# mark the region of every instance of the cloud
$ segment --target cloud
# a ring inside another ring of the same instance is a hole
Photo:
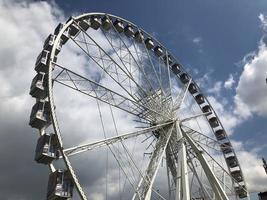
[[[261,44],[259,47],[258,51],[252,59],[244,65],[243,71],[240,76],[236,90],[235,100],[236,108],[236,113],[239,113],[243,118],[247,118],[255,114],[262,116],[267,116],[267,105],[266,103],[267,99],[267,95],[266,91],[267,87],[266,83],[267,71],[267,49],[265,45]]]
[[[0,25],[2,28],[0,34],[1,41],[0,52],[0,82],[1,86],[0,95],[0,108],[1,112],[0,119],[1,135],[0,133],[1,148],[0,154],[2,161],[0,167],[0,175],[1,199],[16,199],[27,200],[42,199],[46,193],[46,185],[48,174],[49,173],[47,167],[38,165],[33,161],[35,147],[35,143],[38,137],[37,132],[28,126],[29,117],[31,106],[35,101],[28,95],[30,83],[35,73],[33,69],[34,67],[35,59],[42,48],[42,42],[52,29],[57,24],[60,19],[64,17],[60,10],[52,4],[45,2],[30,2],[8,1],[0,0]]]
[[[228,89],[232,89],[232,88],[235,83],[235,82],[234,78],[232,74],[230,74],[228,78],[224,83],[224,88]]]
[[[193,38],[192,42],[197,45],[200,45],[201,41],[202,43],[202,38],[200,37],[196,37],[194,38]]]
[[[261,14],[257,17],[260,19],[261,25],[261,27],[264,28],[262,29],[266,31],[267,27],[267,18],[264,14],[260,13]]]
[[[216,82],[215,82],[213,86],[207,90],[209,93],[212,93],[216,95],[217,97],[220,93],[222,88],[222,81],[218,81]]]

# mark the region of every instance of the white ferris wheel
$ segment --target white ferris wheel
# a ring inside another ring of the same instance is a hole
[[[249,198],[245,180],[236,153],[218,116],[197,84],[172,53],[157,40],[135,24],[116,16],[103,13],[89,13],[74,17],[57,26],[53,34],[49,35],[44,44],[43,49],[36,61],[35,70],[37,74],[31,84],[30,95],[36,99],[30,118],[30,125],[39,130],[40,136],[36,145],[35,160],[39,163],[48,165],[51,173],[48,181],[47,200],[66,199],[114,199],[133,200],[164,199],[173,200],[208,199],[224,200]]]

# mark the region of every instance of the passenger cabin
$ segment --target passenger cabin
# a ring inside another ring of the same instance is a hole
[[[242,182],[243,180],[243,178],[240,170],[234,170],[236,171],[232,171],[231,174],[234,179],[238,182]]]
[[[38,100],[32,108],[29,125],[34,128],[40,129],[44,128],[49,125],[51,124],[51,120],[50,111],[49,102],[44,100]]]
[[[197,91],[197,88],[194,83],[190,83],[189,88],[188,89],[191,94],[193,94],[197,93],[198,89]]]
[[[124,32],[127,37],[133,37],[134,33],[134,31],[133,27],[129,24],[124,28]]]
[[[168,54],[168,57],[166,54],[163,58],[163,60],[166,65],[168,65],[166,64],[170,65],[174,62],[173,61],[172,57]]]
[[[73,197],[73,189],[74,185],[69,171],[67,170],[62,170],[60,169],[50,174],[48,183],[47,194],[47,200],[66,200]]]
[[[231,157],[227,157],[226,160],[227,163],[230,168],[233,168],[238,166],[238,162],[236,157],[234,156],[229,156]]]
[[[69,27],[69,32],[70,36],[74,37],[74,38],[80,33],[80,29],[79,28],[75,22],[73,22]]]
[[[185,84],[189,82],[190,78],[189,77],[186,73],[184,73],[180,76],[180,80],[183,81],[181,82]]]
[[[230,143],[231,142],[226,142],[220,145],[221,149],[224,154],[228,154],[232,152],[232,147]]]
[[[69,40],[70,36],[69,32],[70,28],[67,28],[63,33],[61,36],[61,41],[63,46],[68,40]],[[55,35],[58,35],[64,26],[64,24],[60,23],[56,28],[54,32]]]
[[[90,23],[92,28],[95,30],[97,30],[101,25],[101,21],[98,17],[94,16],[93,15],[90,19]]]
[[[44,50],[51,51],[54,44],[55,43],[56,35],[50,34],[45,41],[43,47]],[[60,52],[62,47],[62,43],[60,39],[60,43],[57,45],[55,53],[56,55]]]
[[[121,20],[117,19],[116,19],[113,24],[118,33],[122,33],[124,30],[124,26]]]
[[[40,136],[40,138],[38,140],[35,152],[35,161],[38,163],[46,164],[50,164],[51,162],[59,157],[59,146],[56,137],[56,135],[52,133],[53,134],[49,134],[45,133],[44,135]]]
[[[244,185],[240,185],[240,186],[235,187],[236,194],[240,197],[238,198],[246,198],[247,196],[247,192]]]
[[[154,49],[154,52],[157,57],[159,57],[163,55],[163,51],[162,47],[158,46],[157,45]]]
[[[87,31],[89,29],[90,25],[90,23],[88,19],[83,19],[79,21],[78,24],[84,31]]]
[[[180,69],[180,65],[176,63],[174,63],[171,68],[174,74],[178,75],[181,71]]]
[[[195,99],[196,101],[199,105],[204,103],[205,101],[204,96],[201,94],[199,94],[195,96]]]
[[[212,111],[209,105],[206,105],[201,108],[203,113],[207,113],[206,116],[213,114],[211,113]]]
[[[104,16],[101,20],[103,29],[107,31],[108,30],[112,27],[112,23],[111,22],[107,16]]]
[[[48,70],[49,66],[48,68],[49,62],[48,64],[49,58],[49,54],[50,52],[46,50],[43,50],[39,55],[37,58],[35,65],[35,70],[38,72],[42,72],[47,73],[48,71]]]
[[[139,30],[137,30],[134,35],[135,41],[139,43],[142,43],[143,39],[144,41],[144,36],[142,32]]]
[[[217,139],[218,140],[222,140],[226,138],[226,134],[224,130],[220,129],[220,130],[215,131],[215,135]]]
[[[215,128],[219,126],[219,122],[216,117],[213,117],[209,119],[209,123],[213,129],[214,128]]]
[[[147,38],[145,41],[146,48],[149,50],[152,50],[150,49],[154,48],[154,43],[151,38]]]
[[[30,95],[35,98],[42,99],[46,98],[48,94],[47,85],[48,87],[48,78],[46,74],[42,72],[41,72],[37,74],[32,81],[30,91]]]

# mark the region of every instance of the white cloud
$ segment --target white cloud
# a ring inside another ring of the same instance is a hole
[[[212,85],[214,86],[210,88],[207,90],[209,93],[212,93],[216,95],[217,97],[220,93],[222,88],[222,81],[218,81],[214,83],[216,84]]]
[[[198,45],[202,42],[202,38],[200,37],[194,37],[196,38],[192,38],[194,39],[192,40],[194,44]]]
[[[224,88],[228,89],[232,89],[232,88],[235,83],[235,82],[234,78],[232,74],[230,74],[228,78],[224,83]]]
[[[250,116],[254,113],[261,116],[267,116],[267,92],[266,94],[267,87],[266,83],[267,71],[267,48],[263,45],[261,45],[257,53],[250,62],[246,63],[240,76],[236,90],[235,102],[236,106],[236,113],[239,113],[244,119]]]
[[[267,18],[264,14],[260,13],[261,14],[257,17],[259,18],[261,23],[261,28],[262,26],[263,30],[266,30],[267,28]]]

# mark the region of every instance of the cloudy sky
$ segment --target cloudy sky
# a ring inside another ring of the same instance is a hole
[[[208,97],[221,118],[234,144],[252,193],[267,190],[267,176],[262,168],[261,157],[267,157],[267,102],[267,86],[265,81],[267,74],[267,2],[263,0],[254,1],[243,0],[216,2],[209,0],[200,1],[188,0],[173,0],[163,1],[159,0],[135,1],[122,0],[110,1],[63,0],[53,1],[7,0],[0,0],[0,85],[0,125],[1,129],[0,138],[0,193],[1,199],[14,200],[12,199],[29,200],[44,199],[48,170],[45,166],[37,165],[33,160],[35,145],[38,134],[28,126],[30,110],[34,101],[28,94],[30,83],[35,73],[33,69],[35,60],[42,47],[43,41],[59,22],[64,21],[71,15],[87,12],[107,12],[128,19],[151,33],[157,38],[175,55],[198,82]]]

